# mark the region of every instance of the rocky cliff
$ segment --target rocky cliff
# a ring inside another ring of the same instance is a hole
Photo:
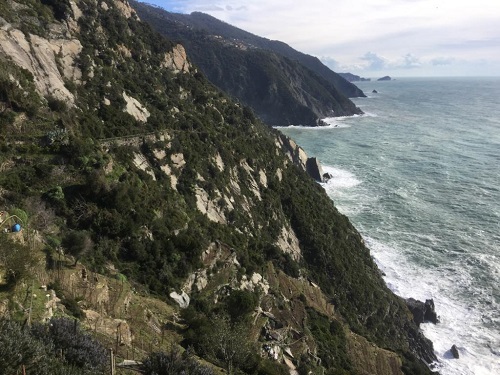
[[[431,344],[421,335],[405,303],[388,290],[359,233],[335,207],[322,188],[306,174],[308,157],[293,141],[259,121],[250,108],[240,105],[212,85],[191,63],[182,46],[159,36],[140,20],[126,1],[9,0],[0,4],[2,18],[0,64],[0,209],[24,228],[19,233],[0,232],[0,313],[10,321],[36,322],[59,316],[74,317],[122,359],[151,358],[153,352],[188,347],[189,361],[209,363],[211,373],[231,372],[267,374],[341,373],[364,374],[429,374],[426,362],[433,361]],[[0,338],[24,335],[27,345],[9,345],[14,357],[26,359],[16,367],[36,368],[40,354],[29,357],[27,331],[14,330],[1,320]],[[88,363],[71,359],[68,349],[54,354],[47,343],[46,357],[79,373],[92,373]],[[33,334],[48,332],[59,323],[34,329]]]
[[[261,119],[272,125],[286,126],[290,124],[312,126],[322,125],[321,118],[358,114],[362,112],[346,97],[364,96],[361,90],[327,68],[316,58],[301,53],[281,42],[274,42],[245,32],[202,13],[194,13],[190,15],[174,14],[142,3],[132,2],[133,6],[138,12],[143,20],[148,22],[158,31],[169,38],[182,41],[194,62],[215,85],[252,108]]]

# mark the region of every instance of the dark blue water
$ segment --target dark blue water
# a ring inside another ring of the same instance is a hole
[[[319,129],[295,127],[280,129],[303,147],[309,156],[316,156],[335,178],[324,186],[340,211],[347,215],[363,235],[380,267],[386,274],[386,282],[394,292],[404,297],[412,297],[423,300],[433,298],[441,321],[438,325],[426,324],[422,326],[426,336],[433,341],[443,374],[500,374],[500,78],[434,78],[430,79],[400,79],[388,82],[363,82],[359,85],[369,97],[355,100],[367,115],[340,119],[327,119],[331,126]],[[460,360],[452,359],[449,350],[454,343],[459,348]]]

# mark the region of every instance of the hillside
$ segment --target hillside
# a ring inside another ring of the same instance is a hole
[[[320,124],[320,119],[327,117],[352,115],[362,113],[347,97],[364,96],[361,90],[324,66],[317,58],[298,52],[284,43],[259,37],[229,25],[203,13],[194,13],[190,15],[170,13],[162,9],[138,2],[131,3],[137,11],[141,19],[149,23],[159,32],[173,40],[179,40],[185,47],[193,61],[212,83],[254,110],[261,119],[269,124],[285,126],[291,124],[313,126]]]
[[[106,348],[112,347],[119,359],[141,360],[144,373],[153,374],[163,362],[172,364],[172,373],[213,374],[227,373],[250,374],[429,374],[428,363],[434,360],[431,343],[419,332],[404,301],[387,289],[367,247],[347,218],[339,213],[322,188],[306,174],[307,156],[294,142],[258,120],[250,108],[234,102],[212,84],[193,66],[182,45],[165,39],[141,22],[127,1],[117,0],[11,0],[0,3],[0,280],[0,366],[6,374],[17,374],[23,366],[29,374],[94,374],[107,372]]]

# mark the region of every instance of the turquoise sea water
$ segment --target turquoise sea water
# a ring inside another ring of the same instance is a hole
[[[308,155],[319,157],[324,169],[335,177],[323,186],[341,212],[347,215],[362,234],[379,266],[386,273],[385,282],[398,295],[424,300],[433,297],[441,322],[436,325],[428,323],[422,325],[423,332],[431,339],[440,362],[440,372],[444,375],[500,374],[500,78],[420,78],[416,79],[400,79],[388,82],[361,82],[358,86],[370,97],[355,99],[355,103],[365,112],[364,116],[326,120],[331,126],[319,128],[290,127],[280,129],[305,149]],[[454,343],[459,349],[460,359],[453,359],[449,350]]]

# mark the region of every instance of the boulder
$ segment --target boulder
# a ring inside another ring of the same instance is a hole
[[[453,358],[458,359],[459,359],[459,352],[457,347],[455,346],[457,345],[453,345],[450,350],[450,351],[453,356]]]
[[[333,178],[333,176],[329,173],[327,172],[323,174],[322,179],[324,183],[325,181],[325,183],[329,181],[329,180]]]
[[[190,302],[190,298],[183,290],[181,294],[179,294],[175,291],[171,293],[170,292],[170,297],[176,301],[179,304],[180,308],[186,308],[188,307]]]
[[[409,297],[406,301],[407,306],[412,313],[414,322],[419,326],[422,323],[427,321],[431,322],[435,324],[439,322],[437,315],[435,311],[435,307],[433,299],[429,299],[424,302],[410,298]]]
[[[406,304],[413,316],[414,323],[418,326],[424,322],[425,310],[425,305],[422,301],[416,300],[412,298],[408,298],[406,301]]]
[[[437,315],[435,311],[435,307],[433,299],[427,299],[425,302],[425,308],[424,319],[425,321],[429,321],[435,324],[439,322]]]

